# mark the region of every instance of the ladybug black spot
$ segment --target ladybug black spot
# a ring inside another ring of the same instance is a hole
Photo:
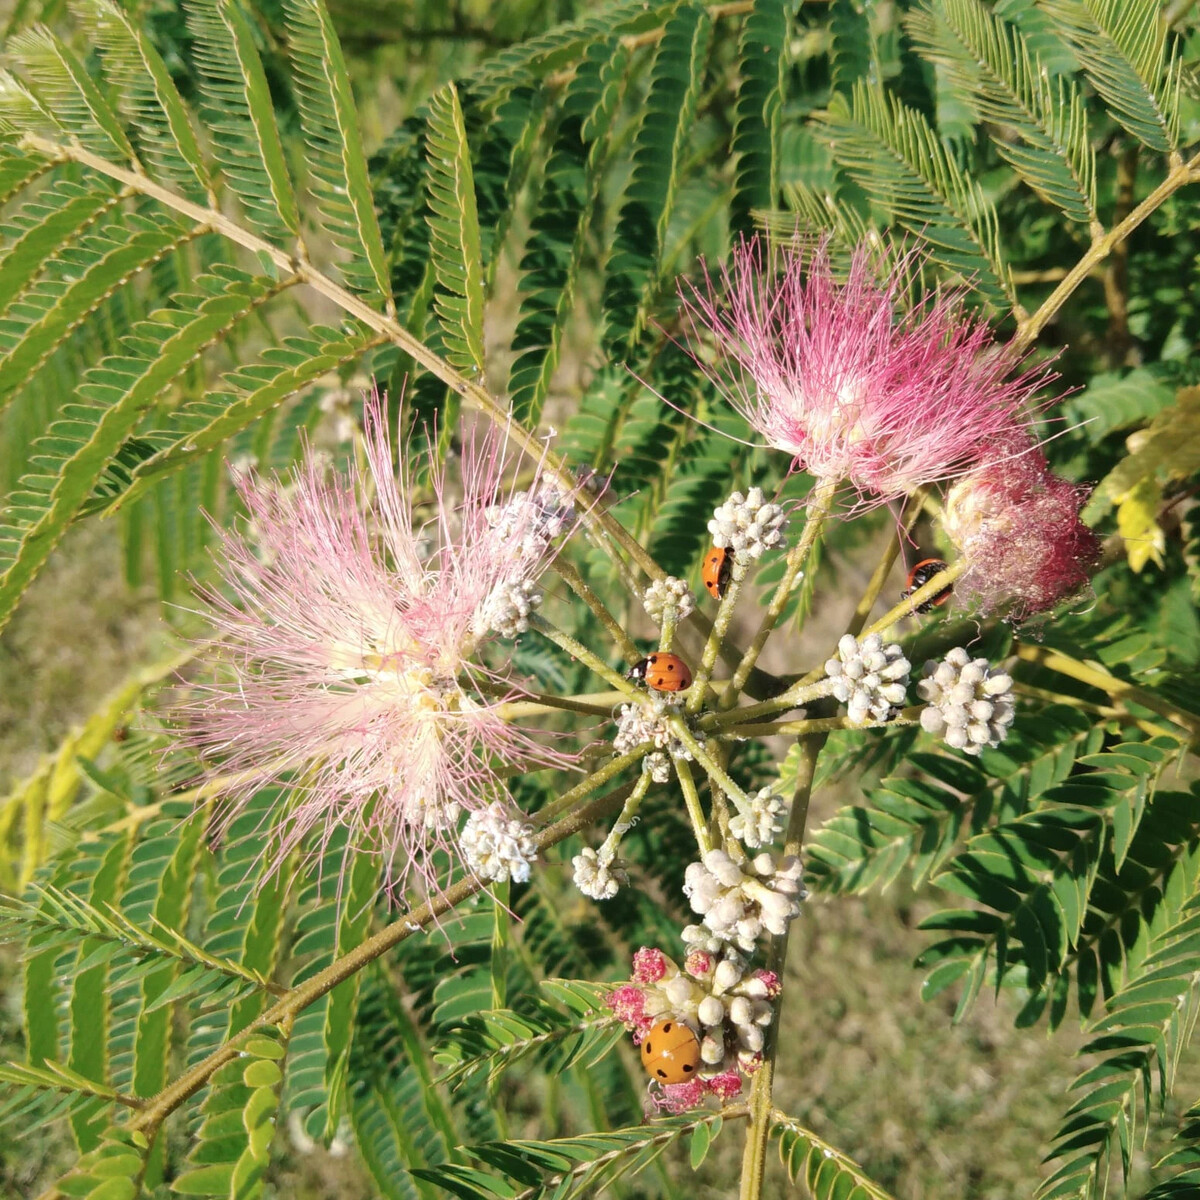
[[[655,1071],[657,1075],[662,1078],[666,1078],[666,1071],[660,1068]]]
[[[663,1033],[669,1033],[673,1027],[672,1022],[667,1022],[663,1024]]]
[[[683,1064],[682,1069],[685,1073],[689,1073],[693,1071],[693,1066],[687,1063]]]
[[[646,1041],[644,1049],[647,1056],[652,1056],[653,1054],[652,1046],[650,1042]]]
[[[669,671],[675,671],[675,663],[668,663],[666,669]]]

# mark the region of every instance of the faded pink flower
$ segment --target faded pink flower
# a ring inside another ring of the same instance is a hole
[[[984,465],[954,485],[947,495],[942,518],[946,533],[968,564],[956,585],[956,593],[986,611],[1000,610],[1019,621],[1049,609],[1084,587],[1099,555],[1099,539],[1078,517],[1089,490],[1053,474],[1041,450],[1027,437],[1014,436],[998,444]]]
[[[699,1078],[681,1084],[663,1085],[658,1095],[652,1095],[652,1100],[657,1108],[674,1114],[678,1114],[696,1107],[700,1104],[708,1090],[706,1081]]]
[[[345,852],[382,854],[389,888],[400,892],[414,871],[429,886],[435,880],[434,850],[455,848],[460,811],[481,811],[502,793],[493,761],[563,764],[564,760],[502,718],[494,686],[482,693],[475,684],[504,682],[471,658],[489,631],[485,615],[499,590],[536,577],[554,551],[549,537],[538,537],[539,507],[525,493],[512,494],[503,481],[512,465],[495,431],[479,432],[465,441],[454,491],[443,470],[433,471],[427,519],[415,518],[411,462],[394,465],[383,404],[377,394],[365,406],[366,463],[347,478],[328,477],[311,454],[287,482],[247,476],[238,486],[248,514],[247,532],[226,534],[219,555],[225,588],[208,593],[218,636],[217,653],[227,669],[202,689],[189,714],[196,741],[212,773],[232,779],[219,813],[218,834],[226,830],[256,792],[271,783],[282,785],[288,798],[270,833],[273,870],[296,848],[319,853],[339,826],[349,830]]]
[[[943,293],[906,312],[902,302],[903,280],[916,260],[910,255],[882,282],[878,257],[865,243],[855,250],[846,283],[836,281],[825,244],[808,255],[796,247],[767,255],[757,239],[737,247],[717,286],[706,274],[704,285],[682,287],[684,324],[701,367],[769,446],[792,455],[792,466],[829,481],[848,481],[862,497],[881,502],[903,496],[919,486],[954,478],[972,467],[995,439],[1026,423],[1024,410],[1033,394],[1053,377],[1043,368],[1012,374],[1021,359],[995,343],[987,325],[965,311],[960,297]],[[716,341],[717,362],[709,365],[699,348],[707,333]]]

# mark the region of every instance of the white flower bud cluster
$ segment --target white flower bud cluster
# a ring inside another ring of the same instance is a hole
[[[652,744],[656,749],[642,759],[642,770],[656,782],[667,782],[670,778],[670,757],[680,757],[690,762],[692,755],[685,745],[675,737],[667,723],[669,718],[678,711],[678,698],[666,696],[654,696],[641,703],[620,706],[617,722],[617,732],[613,745],[618,754],[626,753],[646,743]],[[702,746],[705,741],[703,735],[696,733],[696,739]]]
[[[802,867],[799,857],[789,856],[777,866],[771,855],[764,853],[739,866],[723,849],[708,852],[700,862],[690,864],[685,873],[684,890],[694,911],[702,916],[703,924],[686,926],[681,935],[687,947],[716,952],[729,945],[750,954],[763,934],[780,936],[799,913],[801,902],[806,894],[801,881]]]
[[[648,1018],[657,1019],[670,1016],[699,1030],[702,1076],[711,1076],[727,1070],[753,1070],[757,1065],[773,1015],[773,976],[766,972],[749,972],[742,956],[733,952],[719,959],[707,954],[689,956],[688,971],[683,973],[670,961],[662,981],[644,987],[644,1011]]]
[[[902,705],[906,697],[911,666],[896,643],[885,645],[880,634],[871,634],[860,642],[848,633],[839,640],[838,655],[825,663],[826,674],[832,682],[832,695],[847,706],[847,720],[853,725],[864,725],[873,720],[881,722],[889,718],[892,707]]]
[[[543,594],[531,579],[512,582],[505,582],[497,585],[478,608],[472,621],[472,632],[479,636],[492,632],[506,638],[514,638],[527,631],[529,626],[528,616],[543,602]]]
[[[758,560],[768,549],[784,544],[788,521],[781,506],[767,501],[761,488],[752,486],[746,494],[736,491],[716,509],[708,525],[715,547],[732,549],[736,561]]]
[[[571,498],[550,485],[545,485],[536,494],[525,491],[516,493],[506,504],[488,507],[485,518],[501,540],[517,542],[513,547],[513,558],[518,561],[531,562],[541,559],[553,541],[570,532],[577,520],[577,513]]]
[[[684,620],[695,608],[695,599],[685,580],[668,575],[662,580],[656,580],[647,588],[643,595],[643,604],[646,612],[656,623],[663,624],[666,609],[671,608],[675,609],[676,620]]]
[[[749,808],[744,812],[740,811],[729,821],[729,830],[749,848],[759,848],[771,844],[786,826],[787,801],[767,786],[750,798]]]
[[[622,860],[615,858],[603,860],[595,849],[588,847],[572,859],[574,884],[582,894],[594,900],[601,901],[613,898],[621,887],[629,883],[628,875]]]
[[[511,881],[524,882],[529,879],[531,865],[536,856],[533,826],[513,816],[510,807],[499,800],[471,814],[459,838],[460,851],[469,869],[479,878],[496,882]]]
[[[992,669],[985,658],[971,658],[965,649],[956,646],[941,662],[926,662],[924,676],[917,684],[918,695],[927,702],[920,719],[922,728],[933,735],[941,735],[946,744],[972,755],[978,755],[984,746],[995,746],[1004,740],[1015,716],[1012,678],[1007,673]]]

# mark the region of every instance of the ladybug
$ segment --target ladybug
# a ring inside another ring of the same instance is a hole
[[[656,1023],[641,1043],[640,1051],[643,1066],[651,1078],[665,1084],[681,1084],[694,1077],[701,1065],[700,1044],[698,1037],[687,1025],[672,1019],[667,1019]]]
[[[713,547],[705,558],[702,570],[702,578],[705,587],[714,598],[718,600],[723,599],[729,583],[734,562],[733,550],[717,547]]]
[[[906,590],[902,594],[902,600],[907,598],[945,569],[947,565],[944,561],[932,557],[919,562],[912,567],[908,575]],[[949,599],[953,590],[952,584],[918,606],[916,612],[927,613],[935,607],[944,605]]]
[[[631,679],[645,681],[650,688],[660,691],[672,692],[686,690],[692,683],[692,673],[686,663],[677,655],[664,652],[655,652],[637,662],[629,671],[627,677]]]

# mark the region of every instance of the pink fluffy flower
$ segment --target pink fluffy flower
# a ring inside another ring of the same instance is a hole
[[[483,810],[500,792],[492,761],[554,763],[564,761],[502,718],[494,687],[482,693],[475,683],[500,678],[471,659],[490,628],[485,617],[499,592],[534,579],[553,552],[550,537],[539,535],[538,479],[529,493],[511,494],[504,481],[512,464],[493,430],[467,438],[455,484],[435,470],[423,521],[415,517],[412,463],[394,464],[382,401],[376,396],[365,405],[366,457],[348,478],[329,479],[310,456],[288,481],[248,477],[238,484],[249,518],[245,533],[228,533],[218,555],[225,586],[209,594],[224,670],[201,690],[187,717],[210,771],[230,781],[219,815],[218,834],[228,827],[263,786],[281,784],[288,798],[263,838],[274,869],[295,849],[317,853],[340,826],[348,831],[345,853],[380,853],[390,888],[401,891],[412,873],[434,882],[433,850],[455,848],[459,812]]]
[[[793,465],[829,482],[848,481],[862,497],[881,502],[903,496],[917,487],[953,478],[969,469],[994,440],[1026,422],[1023,412],[1031,396],[1051,378],[1042,368],[1012,374],[1020,359],[995,343],[987,325],[966,312],[959,297],[943,294],[905,312],[902,281],[915,261],[910,256],[882,282],[878,257],[864,244],[855,251],[846,282],[837,282],[825,244],[808,255],[794,247],[767,256],[757,239],[739,246],[716,286],[706,275],[704,286],[683,288],[685,327],[702,368],[769,446],[792,455]],[[710,365],[699,347],[708,334],[715,342],[717,361]]]
[[[955,586],[958,594],[986,611],[1001,610],[1019,621],[1046,610],[1085,587],[1100,550],[1097,537],[1078,517],[1088,491],[1052,473],[1043,454],[1028,438],[1014,437],[999,444],[984,465],[954,485],[947,495],[942,518],[946,532],[966,562],[966,571]]]

